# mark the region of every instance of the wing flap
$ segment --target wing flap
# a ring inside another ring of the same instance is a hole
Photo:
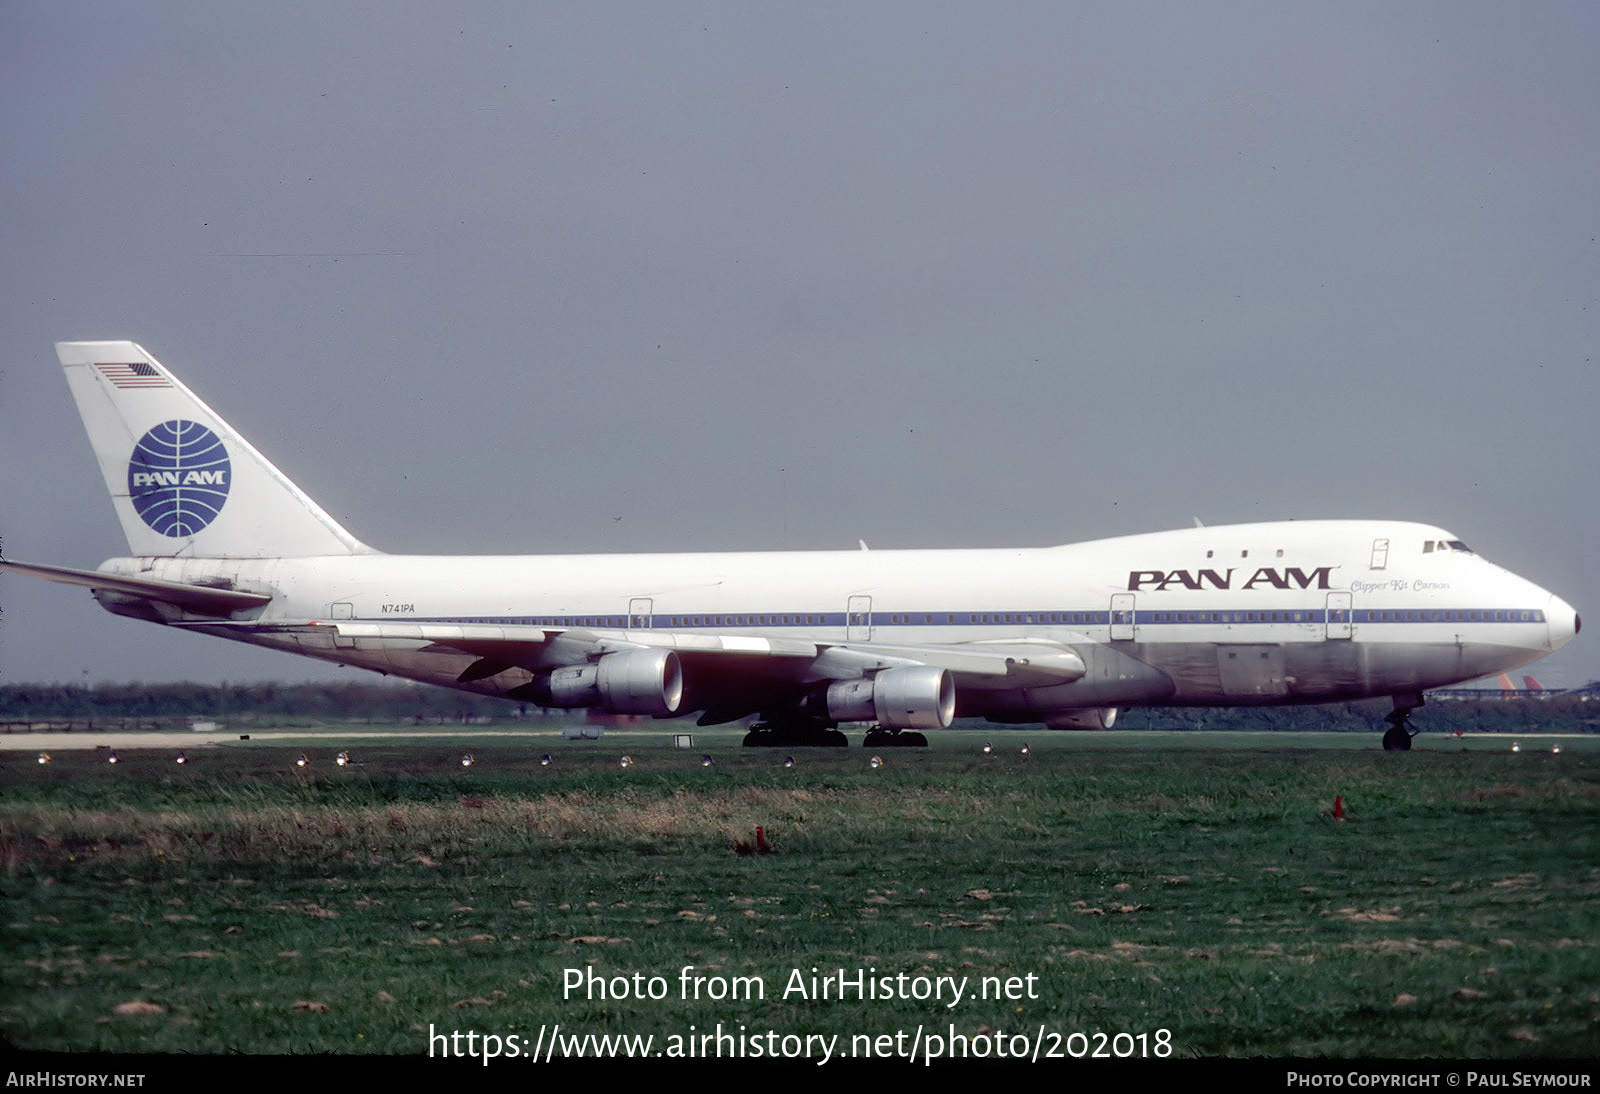
[[[1020,640],[1014,643],[993,642],[940,646],[886,644],[877,642],[831,646],[818,660],[825,669],[831,658],[852,660],[858,671],[920,664],[941,667],[977,686],[1003,684],[1007,687],[1029,687],[1068,683],[1080,678],[1087,672],[1082,658],[1068,646]]]

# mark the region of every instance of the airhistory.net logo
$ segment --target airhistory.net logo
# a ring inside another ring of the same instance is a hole
[[[129,493],[136,512],[156,533],[175,538],[195,535],[215,520],[227,499],[231,476],[231,464],[226,448],[214,433],[198,423],[173,419],[152,428],[137,442],[129,462],[128,477]]]

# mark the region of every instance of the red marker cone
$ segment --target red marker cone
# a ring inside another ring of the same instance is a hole
[[[1336,796],[1333,815],[1335,819],[1344,819],[1344,814],[1342,804],[1342,796]]]
[[[757,826],[756,831],[756,848],[759,853],[769,853],[772,849],[765,839],[763,826]]]

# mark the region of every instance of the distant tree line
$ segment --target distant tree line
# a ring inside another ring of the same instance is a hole
[[[207,719],[227,724],[297,721],[332,721],[392,724],[483,722],[513,723],[544,715],[538,708],[441,688],[361,681],[336,683],[299,683],[259,682],[216,685],[185,683],[102,684],[91,687],[56,684],[14,684],[0,686],[0,723],[69,722],[74,724],[169,725]],[[1431,732],[1600,732],[1600,689],[1592,687],[1570,692],[1502,699],[1500,692],[1488,692],[1485,699],[1435,699],[1414,716],[1417,725]],[[1386,699],[1365,702],[1293,707],[1141,708],[1123,711],[1117,729],[1381,732],[1391,705]]]
[[[1390,699],[1376,699],[1357,702],[1302,706],[1200,708],[1196,707],[1138,708],[1122,712],[1115,725],[1120,729],[1381,733],[1389,727],[1384,718],[1394,709]],[[1412,714],[1413,727],[1428,733],[1520,733],[1543,732],[1570,733],[1600,732],[1600,693],[1561,693],[1538,698],[1526,693],[1504,698],[1499,691],[1489,691],[1484,698],[1433,699]]]
[[[175,683],[105,684],[88,687],[57,684],[16,684],[0,686],[0,721],[51,720],[86,722],[97,719],[166,721],[179,720],[288,719],[380,722],[514,720],[539,712],[518,704],[446,689],[363,682],[290,684],[273,682],[215,684]]]

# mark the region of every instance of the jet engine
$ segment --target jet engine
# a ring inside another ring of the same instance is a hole
[[[598,707],[613,713],[667,716],[677,713],[683,694],[683,674],[677,654],[669,650],[637,649],[608,654],[591,664],[558,668],[551,673],[540,692],[548,691],[548,705],[555,707]]]
[[[1118,712],[1116,707],[1106,707],[1055,714],[1048,717],[1044,723],[1050,729],[1106,730],[1112,728]]]
[[[874,721],[886,728],[947,728],[953,720],[955,707],[955,685],[947,670],[934,666],[913,666],[883,670],[873,676],[832,682],[827,686],[825,699],[828,716],[835,721]]]

